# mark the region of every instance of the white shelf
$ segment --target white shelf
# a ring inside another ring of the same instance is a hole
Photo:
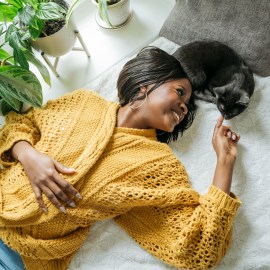
[[[73,51],[61,57],[57,68],[60,78],[56,78],[54,74],[50,71],[52,84],[51,88],[44,83],[41,78],[45,103],[50,98],[55,98],[71,91],[82,87],[113,65],[125,57],[134,53],[148,44],[157,37],[160,29],[164,21],[173,7],[175,0],[131,0],[131,4],[133,11],[133,15],[131,21],[124,27],[114,30],[101,28],[95,21],[96,7],[92,4],[91,0],[85,0],[75,11],[73,16],[84,41],[92,57],[88,58],[84,52],[77,51]]]

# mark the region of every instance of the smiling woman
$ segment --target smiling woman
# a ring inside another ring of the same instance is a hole
[[[118,126],[143,129],[150,128],[161,130],[170,133],[175,129],[175,127],[181,123],[188,112],[188,102],[191,96],[192,91],[191,89],[191,85],[188,79],[184,78],[182,79],[176,79],[171,81],[165,82],[156,88],[154,90],[155,85],[141,86],[137,97],[140,99],[133,99],[131,104],[120,108],[118,112],[118,118],[117,120]],[[141,97],[143,97],[143,101],[141,101]]]
[[[191,85],[177,60],[162,50],[155,48],[146,48],[123,67],[118,80],[118,90],[120,103],[106,101],[98,95],[86,90],[79,90],[53,101],[49,101],[43,109],[32,109],[22,116],[13,112],[6,117],[6,124],[0,132],[0,161],[5,168],[0,171],[1,186],[0,237],[8,247],[4,249],[8,256],[14,250],[20,255],[27,270],[45,269],[56,270],[63,270],[67,268],[72,258],[88,235],[89,229],[95,221],[113,218],[145,249],[168,264],[184,269],[208,269],[217,264],[225,254],[229,246],[233,221],[240,203],[236,196],[230,190],[234,165],[237,154],[237,143],[240,137],[227,127],[222,125],[223,117],[219,119],[213,133],[213,146],[217,156],[217,163],[214,178],[207,194],[201,195],[191,187],[184,167],[165,142],[175,138],[192,124],[194,113],[194,106]],[[2,265],[7,265],[8,261],[4,261]],[[14,269],[12,265],[6,269]]]
[[[122,106],[119,110],[118,119],[118,125],[136,128],[153,128],[157,130],[157,137],[159,141],[167,143],[178,138],[178,134],[181,133],[191,125],[195,115],[195,111],[196,107],[193,98],[191,85],[179,62],[172,56],[157,48],[149,47],[140,52],[137,57],[127,62],[120,73],[117,84],[119,100]],[[139,106],[140,110],[130,111],[129,108],[138,108]],[[174,123],[171,120],[175,118]]]

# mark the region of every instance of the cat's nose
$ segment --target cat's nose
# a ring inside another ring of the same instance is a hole
[[[218,107],[221,112],[224,112],[225,108],[226,107],[222,104],[218,104],[220,105]]]

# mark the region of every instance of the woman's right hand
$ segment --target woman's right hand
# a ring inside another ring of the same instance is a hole
[[[61,212],[66,213],[65,204],[75,208],[76,206],[74,202],[71,198],[70,200],[70,195],[75,196],[78,198],[81,198],[81,196],[77,190],[67,181],[64,178],[61,174],[71,174],[75,173],[75,169],[68,168],[58,162],[45,154],[39,152],[32,147],[28,142],[24,141],[18,141],[13,147],[11,151],[12,156],[19,161],[22,165],[29,179],[36,198],[42,210],[47,213],[48,210],[42,198],[42,191],[48,198]],[[67,195],[69,192],[69,196]]]

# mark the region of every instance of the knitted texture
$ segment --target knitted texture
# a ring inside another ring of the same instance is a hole
[[[233,220],[240,202],[234,195],[230,196],[211,185],[208,194],[201,196],[191,188],[185,169],[166,144],[157,142],[155,131],[123,128],[115,128],[118,104],[106,101],[89,91],[80,90],[54,101],[50,101],[43,109],[33,109],[23,116],[11,112],[7,118],[7,122],[0,134],[0,150],[1,162],[6,168],[0,171],[1,196],[0,201],[0,236],[4,242],[20,253],[27,269],[44,269],[57,270],[66,269],[74,254],[88,235],[90,227],[95,221],[115,217],[117,221],[138,243],[154,255],[172,265],[186,269],[205,269],[213,267],[224,256],[229,244]],[[37,150],[47,154],[65,165],[76,169],[77,173],[64,177],[77,188],[83,196],[83,200],[76,200],[77,208],[68,208],[67,214],[60,213],[44,195],[43,199],[50,212],[46,215],[40,210],[28,179],[20,163],[11,161],[7,151],[18,140],[28,140]]]

